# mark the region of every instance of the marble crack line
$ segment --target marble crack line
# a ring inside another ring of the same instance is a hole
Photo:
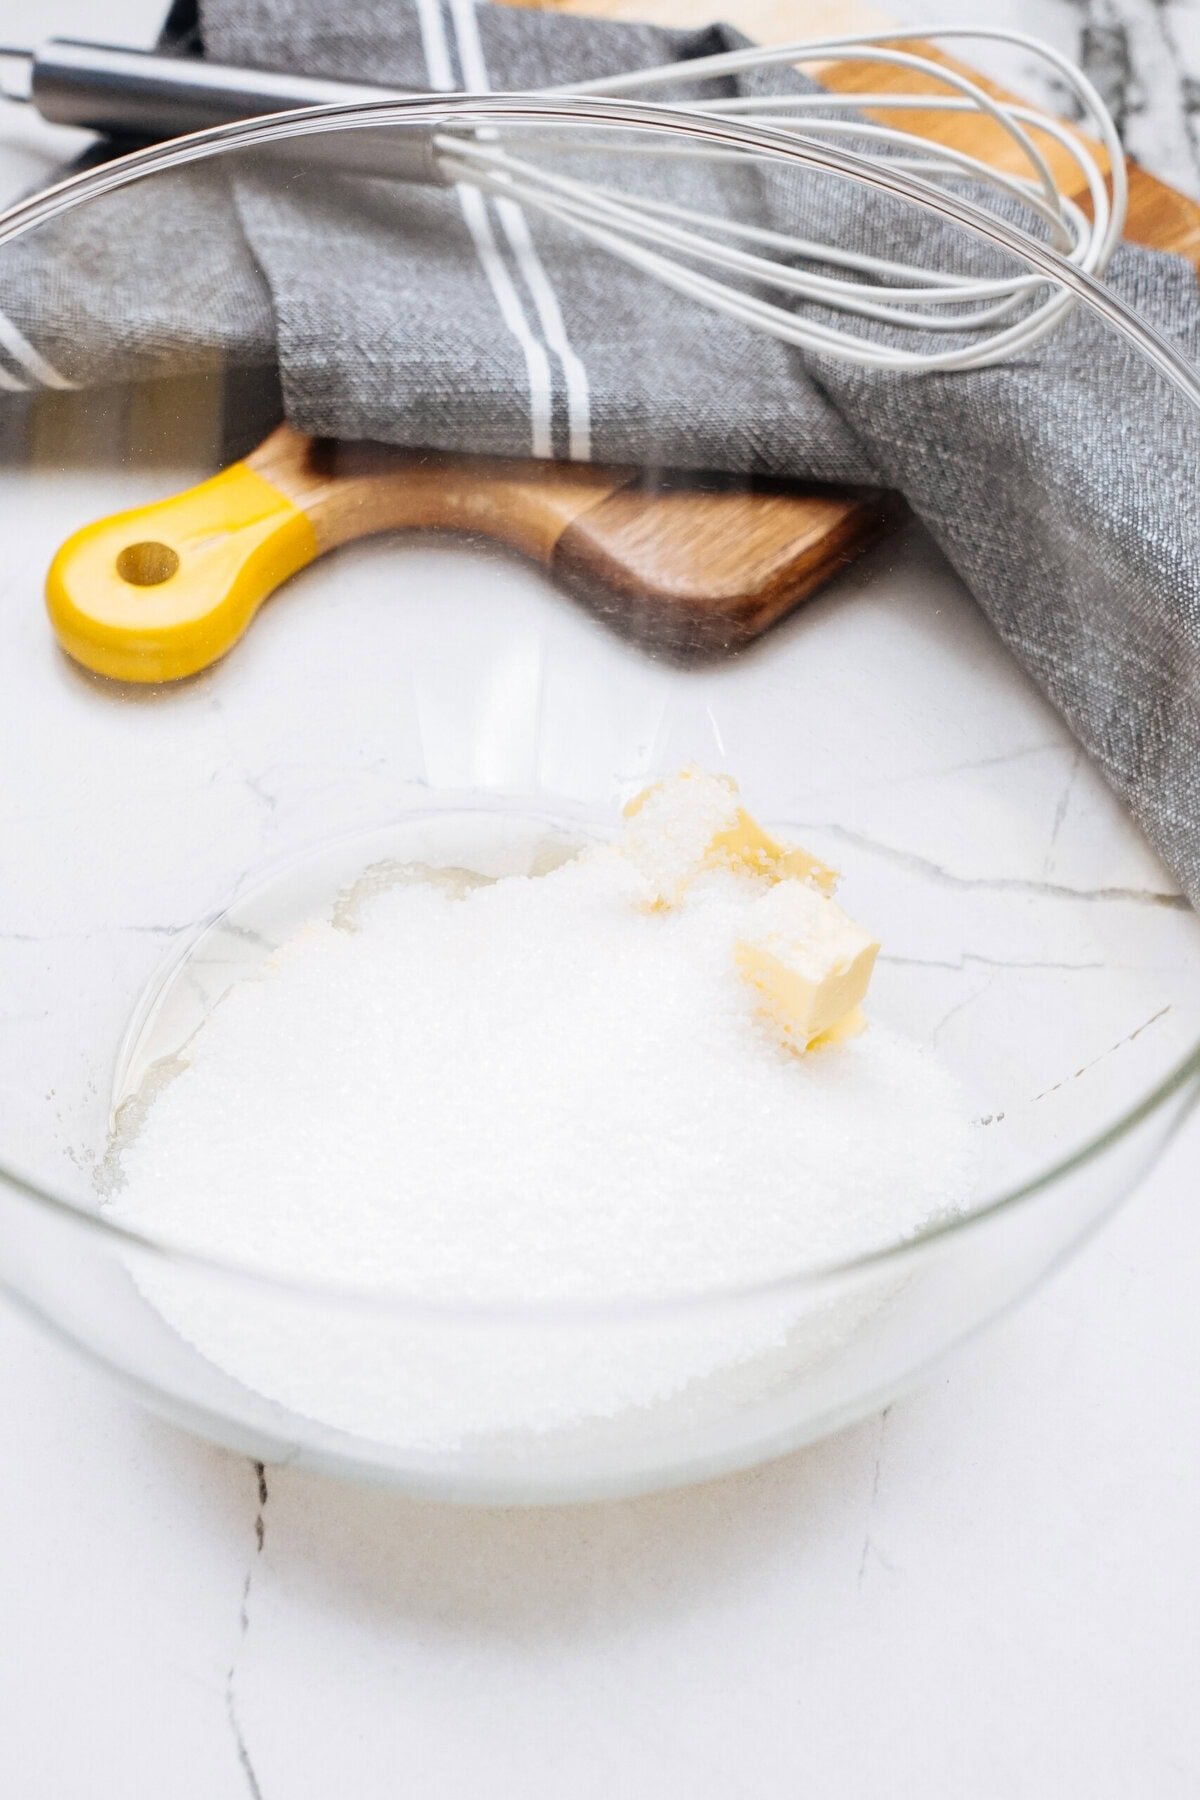
[[[956,763],[914,770],[872,781],[812,791],[808,796],[809,803],[836,799],[846,792],[864,792],[877,793],[886,789],[908,785],[915,787],[925,782],[944,779],[950,776],[1005,766],[1039,756],[1064,752],[1069,746],[1062,740],[1048,740],[1017,749]]]
[[[1118,902],[1185,911],[1191,910],[1185,895],[1153,890],[1118,886],[1086,889],[1040,880],[1015,877],[975,877],[960,875],[915,852],[909,852],[832,822],[809,822],[794,829],[813,834],[819,832],[884,858],[915,873],[947,886],[963,890],[1023,893],[1049,898],[1088,902]]]
[[[871,1533],[871,1526],[877,1506],[880,1487],[882,1465],[888,1424],[892,1409],[890,1405],[885,1408],[880,1416],[872,1483],[856,1580],[858,1590],[862,1589],[869,1557],[874,1549]]]
[[[203,919],[173,924],[148,924],[102,925],[84,931],[40,933],[13,931],[0,932],[0,942],[45,945],[60,943],[84,942],[101,937],[132,935],[164,936],[193,930],[210,921]]]
[[[1054,851],[1061,831],[1066,819],[1082,766],[1082,751],[1077,749],[1072,759],[1068,775],[1056,806],[1042,869],[1043,880],[1049,875],[1054,859]]]
[[[1033,1097],[1033,1104],[1060,1090],[1071,1082],[1080,1078],[1108,1057],[1130,1044],[1173,1009],[1169,1002],[1121,1039],[1111,1045],[1090,1061],[1056,1083]]]
[[[222,704],[216,696],[211,696],[209,703],[209,711],[217,720],[224,740],[230,771],[264,810],[264,836],[268,821],[275,812],[280,797],[265,786],[271,772],[270,766],[256,775],[239,755],[233,743],[228,720]]]
[[[989,957],[981,953],[965,952],[956,960],[919,958],[893,953],[881,952],[878,958],[879,963],[905,967],[937,969],[960,973],[972,965],[1017,972],[1030,971],[1075,972],[1110,972],[1128,967],[1104,961],[1074,962],[1043,960],[1024,960]]]
[[[269,1496],[265,1467],[261,1461],[253,1464],[257,1487],[257,1511],[254,1523],[255,1547],[243,1584],[239,1611],[237,1644],[226,1675],[225,1690],[226,1713],[234,1741],[237,1756],[251,1800],[263,1800],[262,1791],[244,1735],[237,1703],[236,1688],[237,1671],[249,1630],[249,1601],[257,1564],[262,1555],[265,1541],[265,1514]]]
[[[949,1023],[984,994],[993,984],[996,978],[995,974],[987,976],[982,983],[950,1007],[935,1026],[929,1040],[931,1047],[936,1046]]]

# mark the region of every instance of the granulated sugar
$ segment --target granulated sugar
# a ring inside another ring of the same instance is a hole
[[[233,987],[187,1047],[185,1070],[158,1093],[120,1159],[123,1182],[112,1203],[125,1220],[283,1276],[369,1286],[427,1301],[606,1301],[748,1284],[895,1242],[970,1197],[974,1140],[956,1084],[929,1053],[876,1022],[861,1036],[796,1055],[757,1015],[731,950],[761,882],[720,869],[700,875],[677,911],[647,911],[636,872],[618,854],[600,851],[544,875],[481,885],[411,882],[366,892],[351,916],[304,927],[257,977]],[[251,1388],[324,1422],[384,1440],[440,1450],[487,1431],[543,1430],[658,1402],[712,1372],[779,1349],[788,1321],[767,1313],[553,1339],[549,1327],[460,1339],[443,1324],[406,1324],[211,1297],[178,1269],[141,1283],[176,1329]]]

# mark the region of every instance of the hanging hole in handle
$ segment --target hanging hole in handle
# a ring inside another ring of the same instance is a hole
[[[116,557],[116,570],[121,579],[134,586],[147,587],[160,585],[173,577],[180,567],[180,558],[177,552],[168,545],[154,541],[142,541],[126,546]]]

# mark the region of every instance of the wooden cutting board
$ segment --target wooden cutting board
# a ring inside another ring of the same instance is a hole
[[[86,666],[118,678],[152,683],[190,674],[221,656],[248,626],[262,600],[296,568],[340,544],[381,530],[445,528],[499,541],[537,560],[610,623],[643,643],[679,656],[729,651],[755,637],[843,569],[904,511],[883,495],[818,487],[711,482],[595,465],[553,465],[417,454],[306,439],[284,427],[215,481],[152,507],[86,527],[62,547],[46,588],[51,616],[64,647]],[[885,15],[848,0],[734,0],[720,11],[761,43],[888,27]],[[1200,268],[1200,206],[1133,166],[1127,234],[1135,242],[1184,255]],[[1019,152],[995,124],[971,114],[904,112],[906,127],[1023,173]],[[510,4],[695,27],[694,0],[506,0]],[[813,71],[838,92],[911,92],[936,85],[902,69],[849,61]],[[1051,143],[1045,151],[1066,191],[1079,173],[1061,148]],[[887,107],[870,109],[869,116],[889,123]],[[923,53],[962,67],[924,45]]]

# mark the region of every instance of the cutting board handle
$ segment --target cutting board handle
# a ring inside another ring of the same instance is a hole
[[[313,559],[353,539],[389,530],[451,530],[500,543],[543,565],[612,623],[653,647],[679,655],[730,649],[760,631],[842,567],[895,516],[879,495],[810,488],[729,488],[673,478],[664,486],[626,468],[453,456],[307,438],[282,425],[247,458],[183,494],[86,525],[62,545],[47,574],[47,604],[59,641],[76,660],[107,677],[158,683],[194,674],[230,650],[274,588]]]

